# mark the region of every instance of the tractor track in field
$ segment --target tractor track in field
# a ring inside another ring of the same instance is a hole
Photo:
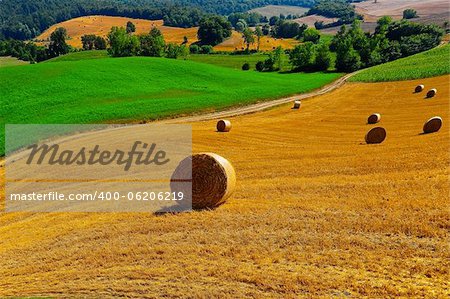
[[[220,118],[231,117],[254,113],[261,111],[297,100],[302,100],[315,97],[332,91],[340,87],[346,83],[348,79],[360,71],[357,71],[343,76],[329,84],[321,88],[308,93],[299,94],[274,100],[261,102],[240,107],[236,107],[231,109],[196,115],[185,116],[168,119],[159,120],[154,122],[161,123],[179,123],[203,121],[211,120]]]

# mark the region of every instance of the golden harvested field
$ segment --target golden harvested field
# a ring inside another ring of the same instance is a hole
[[[72,19],[58,24],[54,25],[40,35],[36,39],[40,41],[44,40],[48,40],[52,32],[59,27],[65,27],[70,38],[67,42],[70,45],[78,48],[82,48],[81,37],[86,34],[93,34],[105,37],[113,26],[118,26],[125,27],[127,22],[130,21],[136,25],[136,34],[148,33],[152,27],[156,27],[160,29],[164,36],[166,42],[181,43],[184,36],[188,37],[188,42],[191,43],[197,41],[197,28],[188,28],[188,29],[164,26],[162,20],[153,21],[140,19],[134,19],[122,17],[98,16],[86,16]]]
[[[49,37],[54,30],[59,27],[65,27],[70,38],[67,43],[73,47],[82,48],[81,37],[86,34],[94,34],[106,37],[112,26],[120,26],[125,27],[128,21],[132,21],[136,26],[136,34],[148,33],[153,26],[160,29],[167,43],[182,43],[185,35],[188,39],[189,44],[198,41],[197,35],[198,27],[186,28],[182,28],[163,26],[163,20],[152,21],[139,19],[133,19],[122,17],[96,16],[88,16],[73,19],[54,25],[40,35],[36,39],[39,44],[45,44]],[[269,37],[262,37],[260,49],[265,51],[271,50],[275,47],[280,46],[284,48],[292,48],[299,42],[294,39],[276,39]],[[243,39],[240,33],[233,31],[231,38],[216,46],[214,50],[223,51],[229,51],[240,50],[245,47]],[[251,49],[256,49],[256,43],[251,46]]]
[[[261,37],[260,46],[260,51],[270,51],[274,49],[279,46],[283,47],[285,49],[289,49],[294,47],[300,43],[297,40],[293,39],[274,38],[265,36]],[[217,51],[225,51],[244,50],[246,46],[242,37],[241,33],[233,31],[232,36],[220,44],[213,48]],[[257,44],[256,42],[250,45],[250,49],[257,49]]]
[[[193,123],[194,152],[212,151],[230,160],[235,167],[238,179],[236,191],[228,203],[215,210],[174,215],[61,213],[45,214],[13,213],[0,215],[0,296],[49,295],[68,297],[129,297],[144,298],[184,296],[206,298],[210,297],[299,298],[361,297],[380,298],[398,297],[446,298],[450,295],[449,212],[449,75],[407,82],[375,83],[349,83],[330,93],[303,101],[301,110],[291,110],[291,105],[285,105],[259,113],[231,118],[233,129],[225,134],[215,132],[215,121]],[[381,125],[389,132],[386,141],[379,145],[365,145],[363,136],[373,125],[366,125],[367,116],[375,112],[382,113]],[[444,127],[437,134],[421,135],[423,123],[436,114],[444,119]],[[438,96],[426,101],[423,94],[413,94],[413,90],[419,82],[438,89]],[[145,127],[130,128],[130,134]]]

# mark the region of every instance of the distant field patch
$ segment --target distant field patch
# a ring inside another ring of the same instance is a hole
[[[433,77],[446,74],[450,74],[450,45],[446,45],[431,50],[391,62],[369,68],[352,77],[350,81],[369,82],[396,81]]]
[[[14,57],[6,56],[8,57],[0,57],[0,67],[16,66],[19,65],[29,64],[29,62],[23,61],[18,59]]]
[[[294,47],[299,44],[298,40],[290,38],[289,39],[281,38],[275,38],[266,36],[262,36],[260,43],[260,51],[270,51],[274,49],[280,45],[283,49],[290,49]],[[244,40],[241,33],[233,31],[232,36],[220,44],[214,47],[214,50],[219,51],[227,51],[244,50],[246,47]],[[250,45],[250,49],[257,50],[257,44],[256,42]]]
[[[274,5],[268,5],[263,7],[257,8],[250,10],[250,12],[256,12],[260,14],[269,18],[273,16],[278,16],[281,14],[286,15],[284,16],[291,15],[302,15],[310,9],[308,8],[298,6],[294,6]]]

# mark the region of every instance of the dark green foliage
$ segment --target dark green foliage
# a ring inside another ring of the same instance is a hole
[[[443,30],[434,25],[425,25],[413,23],[404,20],[393,23],[391,17],[384,17],[377,21],[378,25],[374,34],[364,33],[360,27],[359,21],[355,20],[348,32],[344,26],[334,37],[330,47],[337,54],[336,61],[336,70],[344,72],[354,71],[361,68],[375,65],[411,55],[428,50],[439,45],[443,35]]]
[[[199,24],[198,37],[201,43],[205,45],[209,45],[214,46],[220,43],[225,39],[231,36],[232,30],[231,24],[228,20],[223,17],[217,16],[209,16],[202,19]]]
[[[129,34],[134,33],[136,30],[136,26],[130,21],[128,21],[126,25],[126,32]]]
[[[233,25],[231,26],[236,27],[237,23],[241,20],[244,20],[247,25],[251,27],[255,26],[259,23],[264,21],[264,17],[258,13],[254,12],[250,13],[246,12],[247,13],[233,13],[228,16],[228,21]]]
[[[191,46],[190,44],[189,50],[191,54],[199,54],[201,50],[201,49],[198,45],[194,44],[192,44]]]
[[[169,43],[166,47],[166,56],[167,58],[176,59],[181,57],[184,59],[186,59],[189,53],[189,49],[184,45],[178,45],[173,43]]]
[[[49,53],[49,56],[53,57],[57,57],[57,56],[69,53],[70,47],[66,44],[67,32],[65,28],[60,27],[55,30],[50,36],[50,44],[48,49]]]
[[[339,0],[321,0],[316,2],[316,4],[308,11],[308,15],[316,14],[331,18],[338,18],[341,23],[350,23],[354,21],[352,20],[358,19],[362,19],[362,16],[358,15],[355,11],[354,7],[349,2],[353,1]]]
[[[81,38],[82,44],[83,46],[83,50],[105,50],[107,45],[106,40],[102,37],[91,34],[89,35],[83,35]]]
[[[139,38],[140,44],[140,48],[139,55],[144,56],[160,57],[163,56],[165,48],[165,43],[164,38],[161,32],[157,27],[153,27],[148,34],[140,35]]]
[[[294,70],[301,71],[309,71],[313,69],[315,60],[316,50],[315,45],[311,42],[305,42],[305,43],[298,45],[290,51],[289,55],[289,59],[292,65]]]
[[[38,62],[46,60],[50,58],[48,51],[45,47],[39,46],[31,42],[26,43],[22,41],[12,40],[8,40],[6,41],[0,41],[0,56],[12,56],[17,58],[21,60],[33,62]]]
[[[316,47],[316,53],[314,65],[315,70],[320,71],[325,71],[329,69],[331,65],[331,54],[328,45],[324,43]]]
[[[121,57],[132,56],[137,55],[140,48],[140,43],[139,39],[135,36],[130,36],[132,35],[127,34],[126,29],[122,27],[112,27],[111,31],[109,32],[108,37],[109,44],[108,53],[113,57]]]
[[[201,54],[209,54],[213,53],[213,47],[209,45],[202,45],[201,48]]]
[[[320,33],[317,29],[311,28],[307,28],[303,33],[303,41],[305,42],[309,42],[318,43],[320,39]]]
[[[419,17],[417,15],[417,11],[413,9],[407,9],[403,11],[403,19],[410,19]]]
[[[245,62],[242,66],[242,70],[246,71],[250,69],[250,64],[246,62],[246,64]]]
[[[255,67],[257,71],[262,72],[264,69],[265,65],[264,61],[258,61],[255,66]]]
[[[292,21],[280,20],[274,25],[276,26],[273,26],[272,35],[277,38],[292,38],[296,37],[301,36],[306,29],[307,29],[307,25],[304,24],[300,26],[298,23]]]

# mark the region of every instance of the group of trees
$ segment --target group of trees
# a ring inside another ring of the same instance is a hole
[[[87,35],[83,35],[81,38],[83,50],[105,50],[107,46],[107,42],[103,37],[94,35],[95,34],[91,34]]]
[[[338,71],[349,72],[411,55],[433,48],[439,44],[444,33],[442,29],[435,25],[422,25],[404,20],[395,22],[389,17],[383,17],[378,22],[378,26],[373,34],[364,33],[360,26],[359,21],[355,20],[351,27],[348,30],[344,25],[333,39],[330,48],[336,52],[336,68]]]
[[[331,65],[331,55],[328,44],[323,43],[319,44],[315,44],[312,42],[306,42],[297,46],[289,52],[289,59],[291,64],[294,71],[325,71],[329,69]]]
[[[232,26],[230,22],[226,18],[216,15],[205,17],[199,22],[198,37],[201,44],[214,46],[220,43],[225,39],[231,36],[232,32]]]
[[[133,35],[123,27],[112,27],[112,28],[108,35],[108,41],[109,45],[108,50],[109,55],[113,57],[142,56],[163,57],[171,58],[186,57],[190,51],[185,44],[180,45],[171,43],[166,44],[163,36],[159,28],[153,27],[148,34]]]
[[[26,42],[15,40],[10,40],[0,41],[0,56],[12,56],[25,61],[36,62],[42,61],[68,53],[72,48],[66,43],[67,33],[64,28],[58,28],[50,35],[50,43],[48,47],[38,46],[32,42]]]

